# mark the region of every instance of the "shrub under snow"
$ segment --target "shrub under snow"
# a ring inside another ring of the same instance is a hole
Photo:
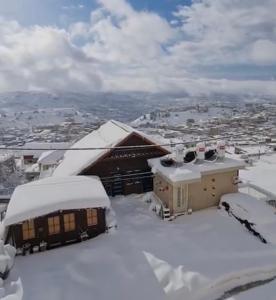
[[[10,245],[9,244],[5,245],[4,244],[3,240],[0,240],[0,277],[1,279],[5,279],[13,266],[14,262],[14,258],[16,253],[16,249]]]

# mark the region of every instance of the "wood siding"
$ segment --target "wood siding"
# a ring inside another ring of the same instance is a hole
[[[27,248],[31,249],[35,246],[39,246],[41,242],[47,242],[47,248],[58,246],[73,242],[81,241],[81,234],[85,232],[87,233],[87,238],[91,238],[96,236],[106,231],[105,213],[105,209],[97,208],[98,224],[93,226],[88,226],[87,221],[87,213],[86,209],[70,210],[57,211],[47,215],[35,218],[34,220],[35,234],[35,238],[28,240],[23,240],[23,236],[22,225],[23,223],[11,225],[8,230],[7,241],[17,248]],[[48,228],[48,217],[58,217],[60,222],[60,233],[50,235]],[[73,213],[75,217],[75,230],[70,231],[66,232],[64,228],[64,215],[69,213]]]
[[[154,144],[137,134],[133,133],[125,140],[117,146],[122,146],[127,147],[124,149],[115,149],[109,152],[93,164],[84,170],[80,175],[96,175],[100,177],[108,195],[114,196],[122,194],[125,195],[133,193],[141,193],[151,191],[153,190],[153,182],[151,169],[148,165],[147,160],[151,158],[158,157],[168,154],[168,151],[158,146],[138,149],[127,148],[129,146],[153,145]]]

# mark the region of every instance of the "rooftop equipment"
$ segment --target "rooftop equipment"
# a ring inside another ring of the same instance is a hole
[[[196,150],[197,158],[199,161],[203,161],[205,158],[205,143],[198,143],[196,146]]]
[[[183,155],[184,147],[182,144],[178,144],[180,145],[176,145],[175,156],[175,161],[178,163],[183,163],[183,159],[184,153]]]
[[[210,149],[206,151],[205,154],[205,160],[214,160],[216,155],[216,150],[214,149]]]
[[[165,167],[169,167],[173,166],[174,162],[175,163],[173,159],[171,158],[165,157],[167,158],[160,159],[160,161],[161,165]]]
[[[186,153],[184,159],[184,163],[188,163],[194,161],[196,158],[196,152],[194,151],[189,151],[187,152]]]
[[[223,159],[225,156],[225,150],[226,146],[225,141],[218,141],[217,144],[217,150],[216,148],[217,152],[218,158]]]

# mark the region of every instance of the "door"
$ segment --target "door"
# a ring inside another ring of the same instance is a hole
[[[174,203],[175,203],[174,207],[174,211],[177,213],[183,213],[187,211],[188,209],[188,189],[187,185],[180,185],[175,188],[175,199]]]
[[[133,194],[139,194],[143,192],[143,185],[141,181],[142,180],[134,179],[132,180],[126,181],[124,185],[124,195]]]

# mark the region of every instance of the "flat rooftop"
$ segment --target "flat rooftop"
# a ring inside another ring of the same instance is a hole
[[[166,167],[161,164],[160,158],[155,158],[147,160],[149,164],[152,168],[152,173],[159,173],[168,178],[171,182],[175,182],[175,183],[184,181],[188,183],[199,181],[201,180],[201,176],[214,173],[228,171],[236,169],[241,169],[245,167],[245,162],[226,157],[222,159],[217,159],[213,161],[204,160],[202,161],[198,161],[187,163],[183,163],[180,165],[176,163],[172,166]]]

